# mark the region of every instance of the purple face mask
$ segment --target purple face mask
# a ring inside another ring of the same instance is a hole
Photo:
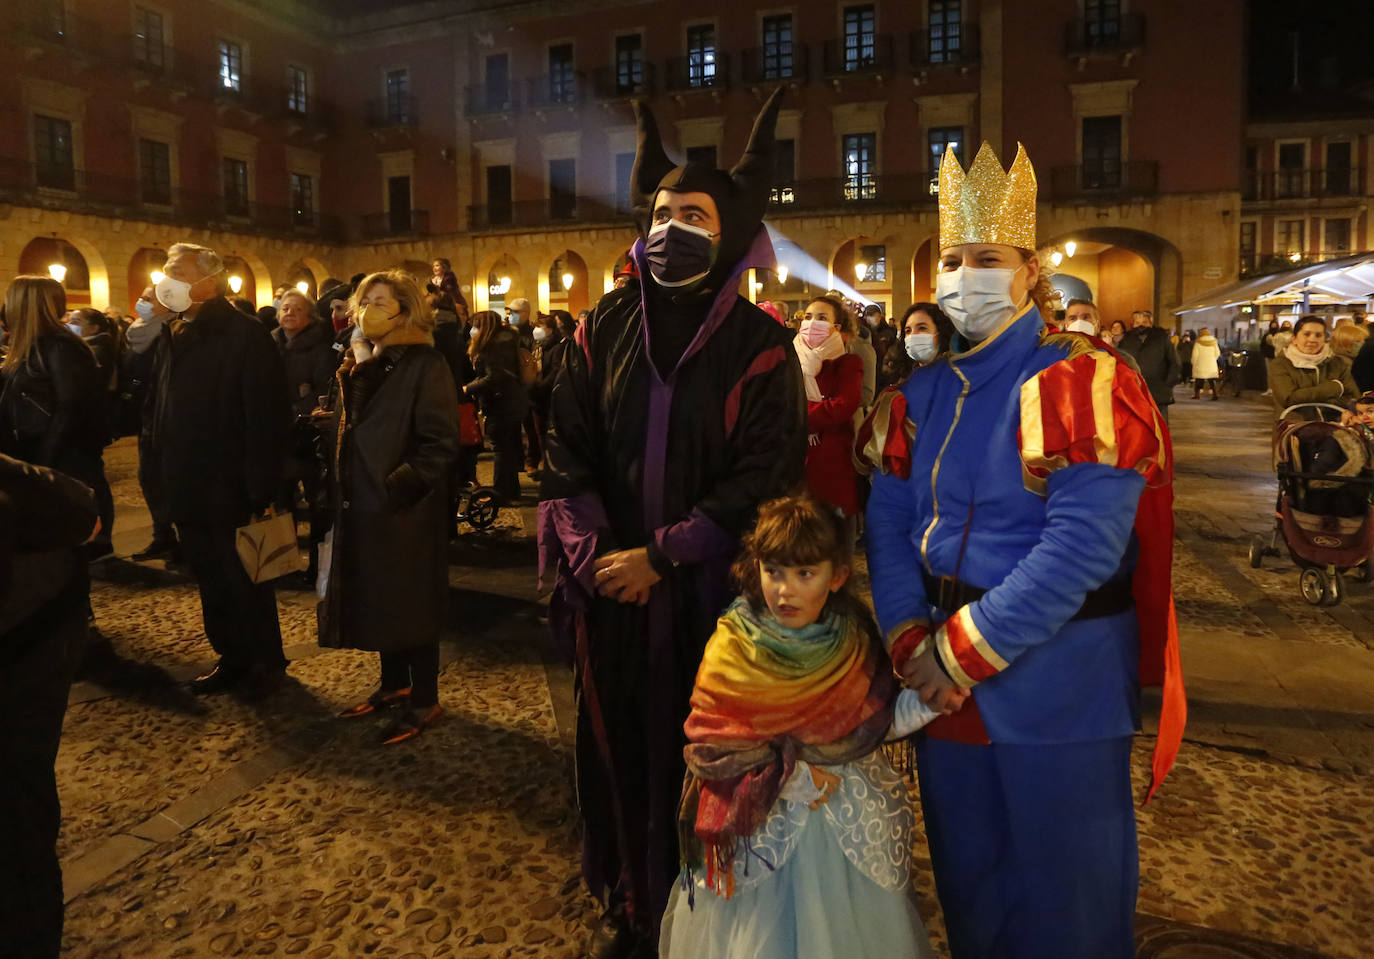
[[[717,249],[712,241],[717,235],[677,220],[669,220],[653,227],[646,238],[645,251],[651,275],[660,286],[674,289],[689,286],[703,279],[713,266]]]

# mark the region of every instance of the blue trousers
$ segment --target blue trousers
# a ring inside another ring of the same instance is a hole
[[[1130,775],[1130,737],[1060,745],[970,745],[926,738],[917,749],[920,792],[935,878],[953,959],[1130,959],[1134,956],[1133,924],[1138,882],[1138,854]]]

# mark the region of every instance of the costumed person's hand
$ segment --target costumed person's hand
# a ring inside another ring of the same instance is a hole
[[[955,712],[962,704],[968,693],[948,678],[936,660],[933,648],[928,648],[919,655],[911,657],[903,667],[902,676],[904,684],[918,693],[924,703],[937,712]]]
[[[651,587],[662,579],[649,562],[647,548],[641,548],[612,552],[597,558],[594,563],[596,589],[602,596],[626,603],[647,604]]]
[[[841,782],[840,776],[829,772],[817,765],[809,764],[809,770],[812,781],[815,787],[822,794],[809,804],[810,809],[815,810],[828,801]]]
[[[85,542],[88,544],[94,541],[102,530],[103,526],[102,520],[97,516],[94,526],[89,536]]]

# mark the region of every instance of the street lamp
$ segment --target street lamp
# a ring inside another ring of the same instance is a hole
[[[243,277],[236,275],[231,275],[228,279],[228,286],[232,293],[237,294],[241,291],[243,284]]]
[[[779,265],[775,272],[778,284],[781,286],[786,284],[789,274],[789,268],[785,265]]]
[[[857,261],[854,266],[856,282],[863,282],[868,270],[868,265],[861,261]]]
[[[150,279],[153,285],[160,283],[165,278],[165,274],[160,270],[155,269],[150,272]]]
[[[296,283],[295,286],[302,294],[308,294],[309,284],[307,280],[301,280]]]
[[[1053,266],[1056,267],[1060,266],[1064,258],[1062,253],[1058,251],[1053,251],[1050,257],[1050,260]]]
[[[1067,256],[1071,258],[1074,256],[1077,247],[1076,242],[1071,240],[1064,244],[1064,251]]]
[[[52,263],[47,267],[50,277],[59,283],[62,283],[67,273],[67,267],[59,263]]]
[[[561,277],[564,291],[570,291],[574,283],[574,275],[570,272],[564,272]]]

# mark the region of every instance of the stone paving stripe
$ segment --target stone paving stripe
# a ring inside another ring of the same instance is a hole
[[[68,903],[89,891],[106,878],[144,855],[155,847],[155,843],[132,835],[116,834],[95,849],[62,864],[64,896],[64,902]]]
[[[1280,636],[1292,639],[1302,639],[1302,635],[1295,633],[1295,623],[1284,613],[1257,587],[1242,574],[1233,568],[1228,559],[1210,564],[1209,569],[1236,598],[1266,626]],[[1187,523],[1179,522],[1176,528],[1177,538],[1185,543],[1196,555],[1210,557],[1218,554],[1208,541]]]

